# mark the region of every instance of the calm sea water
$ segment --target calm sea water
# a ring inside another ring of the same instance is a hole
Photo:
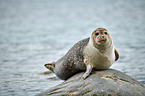
[[[120,54],[120,59],[116,62],[111,67],[129,75],[141,83],[145,85],[145,11],[145,4],[144,0],[74,0],[11,0],[0,0],[0,96],[32,96],[42,91],[61,83],[62,81],[56,78],[54,74],[52,73],[48,75],[41,75],[40,73],[46,72],[47,70],[43,65],[48,62],[56,61],[57,60],[66,53],[68,49],[72,47],[76,42],[80,40],[90,36],[91,32],[98,27],[103,27],[109,30],[109,31],[114,43]]]

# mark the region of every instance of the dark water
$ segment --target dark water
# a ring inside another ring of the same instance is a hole
[[[111,69],[112,68],[119,70],[129,75],[141,83],[145,85],[145,33],[145,4],[144,0],[70,0],[7,0],[0,0],[0,96],[32,96],[40,92],[56,85],[62,82],[61,80],[55,78],[55,74],[45,75],[38,74],[44,72],[48,70],[42,65],[47,62],[55,61],[65,54],[70,47],[79,40],[90,36],[91,32],[98,27],[103,27],[109,30],[114,43],[120,54],[120,59],[112,65]]]

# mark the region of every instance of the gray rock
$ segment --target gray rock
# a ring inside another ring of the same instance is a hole
[[[58,85],[43,92],[35,96],[60,96],[64,95],[78,96],[89,96],[87,95],[96,96],[145,96],[145,86],[140,83],[129,76],[123,73],[113,69],[107,69],[109,70],[97,71],[93,72],[88,78],[84,80],[82,77],[84,73],[85,72],[79,73],[70,78],[64,82]]]

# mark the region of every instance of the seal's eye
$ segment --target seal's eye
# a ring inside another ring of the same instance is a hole
[[[100,33],[95,33],[95,36],[98,36],[99,34]]]
[[[103,32],[105,33],[106,36],[107,34],[107,32]]]

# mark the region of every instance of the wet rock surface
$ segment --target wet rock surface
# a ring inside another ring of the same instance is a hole
[[[85,72],[79,73],[77,74],[60,84],[45,91],[35,96],[55,96],[64,95],[82,96],[86,96],[90,95],[97,96],[103,95],[108,96],[145,96],[145,86],[140,83],[129,76],[123,73],[113,69],[107,69],[109,70],[98,71],[94,71],[88,78],[84,80],[82,77],[84,73]]]

